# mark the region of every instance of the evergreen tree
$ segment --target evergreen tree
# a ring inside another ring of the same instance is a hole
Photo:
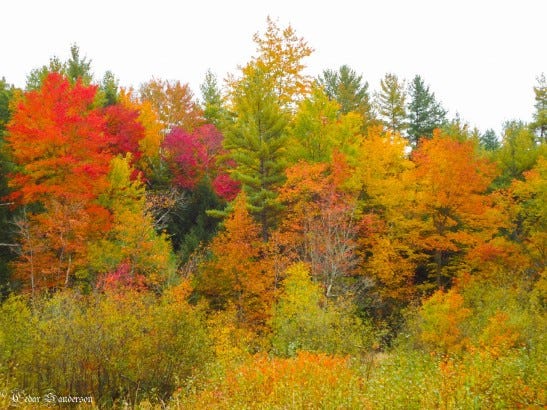
[[[11,116],[9,104],[14,92],[14,87],[6,82],[5,78],[3,76],[0,80],[0,137],[2,137],[3,133],[8,122]]]
[[[11,251],[12,237],[11,230],[9,226],[12,216],[7,203],[2,200],[8,193],[8,181],[6,176],[11,172],[4,146],[4,135],[6,126],[11,117],[10,102],[14,95],[15,90],[13,86],[8,84],[3,76],[0,80],[0,245],[0,301],[6,289],[9,278],[8,262],[12,259],[14,255]]]
[[[25,89],[28,91],[40,89],[42,85],[44,80],[49,73],[57,72],[58,73],[65,73],[65,64],[57,56],[53,56],[50,60],[48,65],[43,65],[42,67],[38,68],[32,70],[27,77]]]
[[[88,85],[92,82],[93,78],[91,71],[91,61],[86,58],[81,58],[79,48],[76,44],[72,44],[70,51],[70,58],[65,62],[61,61],[57,56],[53,56],[50,60],[49,64],[36,69],[33,69],[27,77],[25,89],[28,91],[40,89],[44,80],[49,73],[59,73],[67,77],[73,85],[80,78],[84,85]]]
[[[200,85],[200,89],[202,96],[202,104],[203,114],[206,120],[220,129],[225,125],[228,115],[227,111],[223,106],[222,96],[218,85],[216,76],[209,70],[205,74],[204,82]]]
[[[263,240],[267,241],[270,229],[273,225],[281,207],[277,199],[276,188],[284,181],[284,154],[286,142],[285,129],[287,122],[286,116],[279,105],[278,99],[262,66],[259,63],[245,67],[243,77],[237,84],[233,94],[233,107],[237,116],[225,139],[225,147],[231,151],[231,156],[237,165],[233,170],[232,175],[235,179],[241,182],[247,195],[247,199],[249,210],[261,226]]]
[[[489,128],[486,132],[481,135],[479,139],[480,143],[480,144],[485,150],[490,151],[495,151],[500,148],[501,145],[496,135],[494,130],[490,129]]]
[[[344,114],[351,112],[356,112],[361,114],[364,119],[364,123],[368,123],[373,119],[373,115],[368,88],[368,82],[363,83],[362,76],[358,74],[347,65],[342,65],[338,71],[330,70],[325,70],[318,80],[323,87],[328,97],[332,100],[334,100],[340,104],[340,111]]]
[[[446,112],[442,107],[440,103],[436,101],[434,93],[430,92],[429,88],[420,76],[416,74],[409,88],[409,93],[411,100],[408,106],[408,116],[409,122],[407,131],[409,139],[413,145],[417,144],[421,137],[431,138],[433,134],[433,130],[440,127],[446,120]]]
[[[381,81],[381,91],[376,96],[376,104],[380,118],[385,125],[387,127],[393,131],[401,133],[407,128],[406,120],[407,116],[405,107],[406,95],[404,88],[404,81],[400,82],[398,78],[395,74],[388,73]]]
[[[100,90],[101,96],[103,100],[102,105],[106,107],[118,103],[118,91],[119,81],[111,71],[106,71],[103,77],[103,79],[100,85]]]
[[[79,47],[75,44],[73,44],[70,49],[71,55],[69,59],[67,60],[65,73],[69,80],[74,84],[79,78],[86,85],[90,84],[92,80],[91,65],[91,61],[80,57],[80,52]]]
[[[537,77],[537,85],[534,89],[536,105],[535,103],[536,112],[534,114],[534,120],[531,125],[531,127],[536,133],[542,142],[547,138],[547,82],[544,74],[542,72],[541,76]]]

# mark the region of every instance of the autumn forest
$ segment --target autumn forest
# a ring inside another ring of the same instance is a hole
[[[208,71],[196,95],[185,82],[153,78],[136,88],[122,86],[112,71],[95,78],[91,60],[74,44],[67,61],[52,56],[48,64],[31,70],[23,90],[0,80],[0,406],[41,407],[67,400],[84,408],[259,409],[319,408],[330,409],[539,409],[547,406],[546,278],[547,233],[547,81],[541,72],[531,92],[535,97],[532,122],[506,121],[502,134],[474,129],[458,117],[452,119],[424,78],[403,79],[388,72],[379,84],[369,84],[356,67],[327,68],[315,78],[305,74],[306,60],[314,51],[292,28],[270,19],[253,38],[257,54],[223,79]]]

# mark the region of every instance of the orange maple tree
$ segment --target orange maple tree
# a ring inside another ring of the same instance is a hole
[[[342,283],[343,278],[352,275],[356,266],[356,237],[358,229],[354,218],[355,202],[354,196],[344,190],[343,185],[349,175],[349,169],[342,154],[334,153],[332,163],[320,163],[312,164],[302,161],[286,170],[287,179],[280,191],[279,197],[286,208],[285,217],[278,231],[274,236],[282,248],[295,260],[303,260],[310,263],[312,275],[320,280],[327,296],[332,296]]]
[[[196,289],[211,301],[213,307],[223,308],[230,304],[235,307],[239,322],[257,330],[264,326],[270,315],[274,292],[274,275],[269,261],[263,257],[265,246],[262,241],[260,227],[254,222],[247,209],[245,194],[241,193],[235,200],[233,212],[224,223],[225,230],[215,237],[209,247],[213,257],[202,266]]]
[[[413,160],[416,166],[411,172],[417,183],[416,201],[412,211],[417,222],[416,228],[411,235],[413,241],[430,260],[429,266],[436,280],[436,286],[443,286],[452,275],[449,270],[456,257],[474,246],[492,239],[504,221],[495,205],[494,196],[486,192],[497,173],[496,165],[475,154],[474,147],[471,141],[461,142],[444,135],[437,129],[432,139],[423,139],[413,154]]]
[[[80,81],[73,85],[64,77],[56,73],[48,74],[41,89],[26,93],[18,103],[8,127],[7,141],[17,169],[10,182],[13,191],[10,197],[18,204],[24,206],[39,204],[43,211],[32,213],[19,223],[23,229],[21,239],[21,258],[16,262],[17,270],[16,275],[32,288],[67,286],[85,260],[86,243],[109,228],[109,213],[95,201],[108,184],[107,176],[112,155],[108,149],[112,137],[105,132],[105,121],[99,110],[92,108],[96,91],[95,86],[85,86]]]

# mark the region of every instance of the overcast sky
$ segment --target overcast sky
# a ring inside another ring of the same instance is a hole
[[[378,89],[380,80],[388,71],[408,80],[419,73],[452,116],[458,112],[462,119],[482,130],[492,128],[499,133],[503,122],[512,119],[531,120],[534,102],[533,87],[539,74],[547,71],[547,34],[546,30],[547,0],[449,0],[385,0],[381,1],[321,0],[310,1],[286,0],[243,0],[143,1],[95,0],[83,2],[78,0],[52,1],[7,0],[0,3],[0,75],[21,88],[30,69],[49,63],[49,57],[56,55],[64,60],[68,58],[70,45],[76,42],[84,55],[91,59],[94,74],[99,79],[107,69],[113,71],[123,86],[136,86],[152,77],[187,81],[197,95],[206,70],[210,68],[221,79],[247,61],[255,52],[252,34],[264,31],[268,14],[282,26],[291,25],[316,51],[307,59],[308,73],[315,76],[324,70],[347,64],[369,81],[371,91]]]

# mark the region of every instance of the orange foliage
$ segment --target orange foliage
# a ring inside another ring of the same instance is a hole
[[[517,326],[509,322],[509,315],[505,312],[499,311],[489,318],[489,323],[484,329],[480,338],[480,345],[483,352],[485,351],[489,353],[492,357],[497,358],[506,354],[509,349],[516,347],[521,338]]]
[[[193,100],[194,96],[188,84],[181,84],[179,81],[173,82],[157,79],[153,79],[141,86],[140,91],[142,102],[149,102],[159,117],[159,120],[163,127],[163,131],[167,132],[176,127],[181,128],[189,133],[204,122],[203,114],[197,103]]]
[[[269,317],[274,293],[274,276],[271,264],[268,260],[263,258],[265,248],[261,238],[260,228],[254,221],[247,210],[245,194],[241,193],[236,200],[233,212],[224,223],[225,230],[215,237],[209,247],[213,258],[202,265],[200,278],[196,288],[210,299],[214,307],[224,307],[230,302],[235,306],[240,323],[244,324],[256,329],[261,328],[266,322]]]
[[[413,233],[411,240],[426,253],[433,257],[434,271],[438,286],[443,285],[443,277],[449,276],[445,269],[453,256],[490,239],[503,224],[503,219],[495,204],[495,196],[487,194],[487,190],[497,173],[495,164],[475,155],[472,141],[461,142],[443,135],[437,129],[432,139],[421,141],[413,156],[416,167],[410,173],[417,183],[417,195],[413,213],[418,227]]]
[[[15,263],[16,271],[15,276],[22,280],[25,287],[33,289],[67,286],[77,270],[85,264],[87,243],[109,228],[110,216],[107,210],[97,204],[96,200],[108,185],[107,177],[111,156],[107,149],[111,138],[105,133],[105,121],[98,110],[91,108],[95,97],[96,87],[83,85],[79,82],[72,86],[67,79],[58,74],[54,73],[47,76],[39,90],[26,93],[18,104],[8,128],[9,134],[7,141],[18,168],[10,183],[13,189],[12,198],[22,205],[40,202],[44,211],[19,222],[22,242],[21,256]]]
[[[19,172],[12,176],[10,184],[15,190],[12,197],[22,204],[26,204],[52,197],[81,201],[93,200],[106,187],[111,155],[106,151],[111,138],[104,132],[105,122],[98,109],[91,109],[96,93],[96,87],[83,85],[79,81],[72,87],[67,79],[56,73],[51,73],[45,80],[41,89],[26,93],[18,104],[8,127],[9,134],[7,138],[14,160],[20,167]]]
[[[328,164],[300,162],[286,170],[287,180],[280,190],[279,198],[286,208],[285,216],[276,234],[283,246],[284,250],[294,261],[303,260],[310,263],[312,274],[321,280],[328,295],[341,277],[353,274],[356,265],[355,242],[357,227],[353,217],[355,206],[355,198],[343,190],[342,186],[347,180],[349,170],[342,155],[334,155],[333,164]]]
[[[275,358],[271,359],[264,355],[255,355],[251,361],[227,372],[226,377],[224,381],[196,394],[190,402],[192,408],[215,408],[219,409],[238,408],[305,408],[319,404],[328,408],[366,408],[363,398],[353,397],[363,388],[362,379],[350,366],[348,358],[304,352],[300,352],[297,357],[288,359]]]

